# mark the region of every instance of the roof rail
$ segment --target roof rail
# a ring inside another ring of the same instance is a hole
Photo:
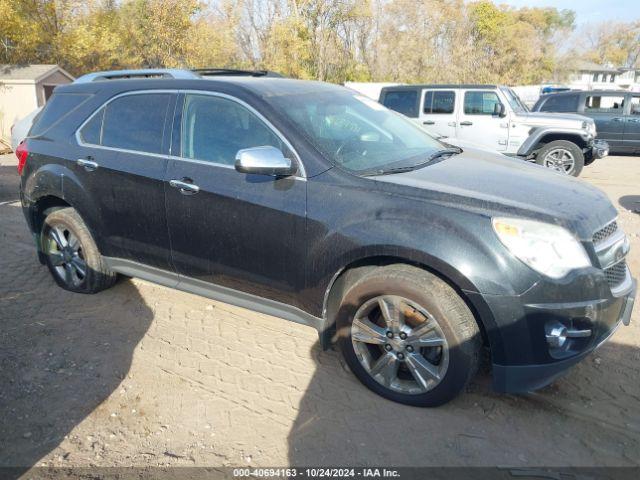
[[[264,76],[269,77],[282,77],[284,76],[276,72],[265,70],[245,70],[241,69],[219,68],[199,68],[190,70],[202,76],[247,76],[260,77]]]
[[[135,69],[131,70],[117,70],[96,72],[83,75],[75,80],[74,83],[87,83],[96,81],[100,81],[120,79],[149,78],[163,78],[186,79],[196,79],[201,78],[199,74],[189,70],[177,69]]]

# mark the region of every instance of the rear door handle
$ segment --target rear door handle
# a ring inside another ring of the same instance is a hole
[[[625,119],[621,117],[617,117],[612,119],[613,122],[624,122],[625,120]]]
[[[81,159],[77,159],[75,163],[79,166],[84,167],[85,170],[89,172],[94,171],[98,168],[98,163],[92,160]]]
[[[469,126],[473,125],[473,122],[469,121],[464,121],[460,122],[460,125],[463,126]]]
[[[186,195],[192,195],[197,193],[201,190],[198,186],[191,183],[190,179],[183,179],[181,180],[173,179],[169,181],[170,186],[179,189],[181,194]]]
[[[434,125],[435,123],[435,121],[431,120],[426,120],[428,121],[424,121],[423,124],[428,125]]]

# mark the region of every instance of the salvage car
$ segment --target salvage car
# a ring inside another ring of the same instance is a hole
[[[537,163],[561,173],[573,176],[579,176],[584,166],[608,155],[608,145],[602,141],[595,141],[596,126],[593,120],[576,114],[566,114],[532,113],[511,88],[498,85],[399,85],[382,88],[379,100],[382,104],[407,116],[434,135],[475,143],[507,155]]]
[[[60,287],[76,293],[96,293],[115,284],[118,274],[137,277],[317,328],[323,348],[336,342],[352,371],[367,388],[391,400],[417,406],[440,406],[461,392],[477,370],[484,346],[490,353],[494,387],[502,392],[526,392],[546,385],[605,341],[622,324],[629,324],[637,284],[625,262],[630,243],[616,220],[616,210],[603,192],[573,178],[490,152],[444,145],[403,116],[346,88],[324,83],[248,75],[206,75],[184,70],[155,71],[95,73],[57,88],[17,152],[22,207],[40,259]]]

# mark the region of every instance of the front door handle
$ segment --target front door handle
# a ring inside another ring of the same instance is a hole
[[[473,125],[473,122],[469,121],[464,121],[460,122],[460,125],[463,126],[469,126]]]
[[[196,185],[194,185],[190,179],[185,178],[181,180],[173,179],[169,181],[170,186],[179,189],[181,194],[186,195],[192,195],[198,193],[201,189]]]
[[[611,120],[614,122],[624,122],[625,120],[624,118],[620,117],[616,117]]]
[[[423,122],[424,125],[434,125],[435,123],[436,122],[432,120],[428,120]]]
[[[98,163],[92,160],[82,159],[77,159],[75,163],[79,166],[84,167],[85,170],[89,172],[94,171],[98,168]]]

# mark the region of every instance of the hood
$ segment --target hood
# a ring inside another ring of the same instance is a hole
[[[534,219],[565,226],[582,240],[590,240],[594,232],[616,217],[617,211],[602,191],[582,181],[522,160],[479,150],[467,149],[462,153],[410,172],[370,177],[380,182],[401,185],[412,188],[402,193],[414,197],[419,197],[432,202],[489,216],[500,215]]]
[[[529,112],[525,113],[517,114],[518,121],[533,126],[546,126],[563,125],[570,126],[574,128],[582,128],[582,122],[593,123],[593,120],[588,117],[579,114],[563,113],[533,112]]]

